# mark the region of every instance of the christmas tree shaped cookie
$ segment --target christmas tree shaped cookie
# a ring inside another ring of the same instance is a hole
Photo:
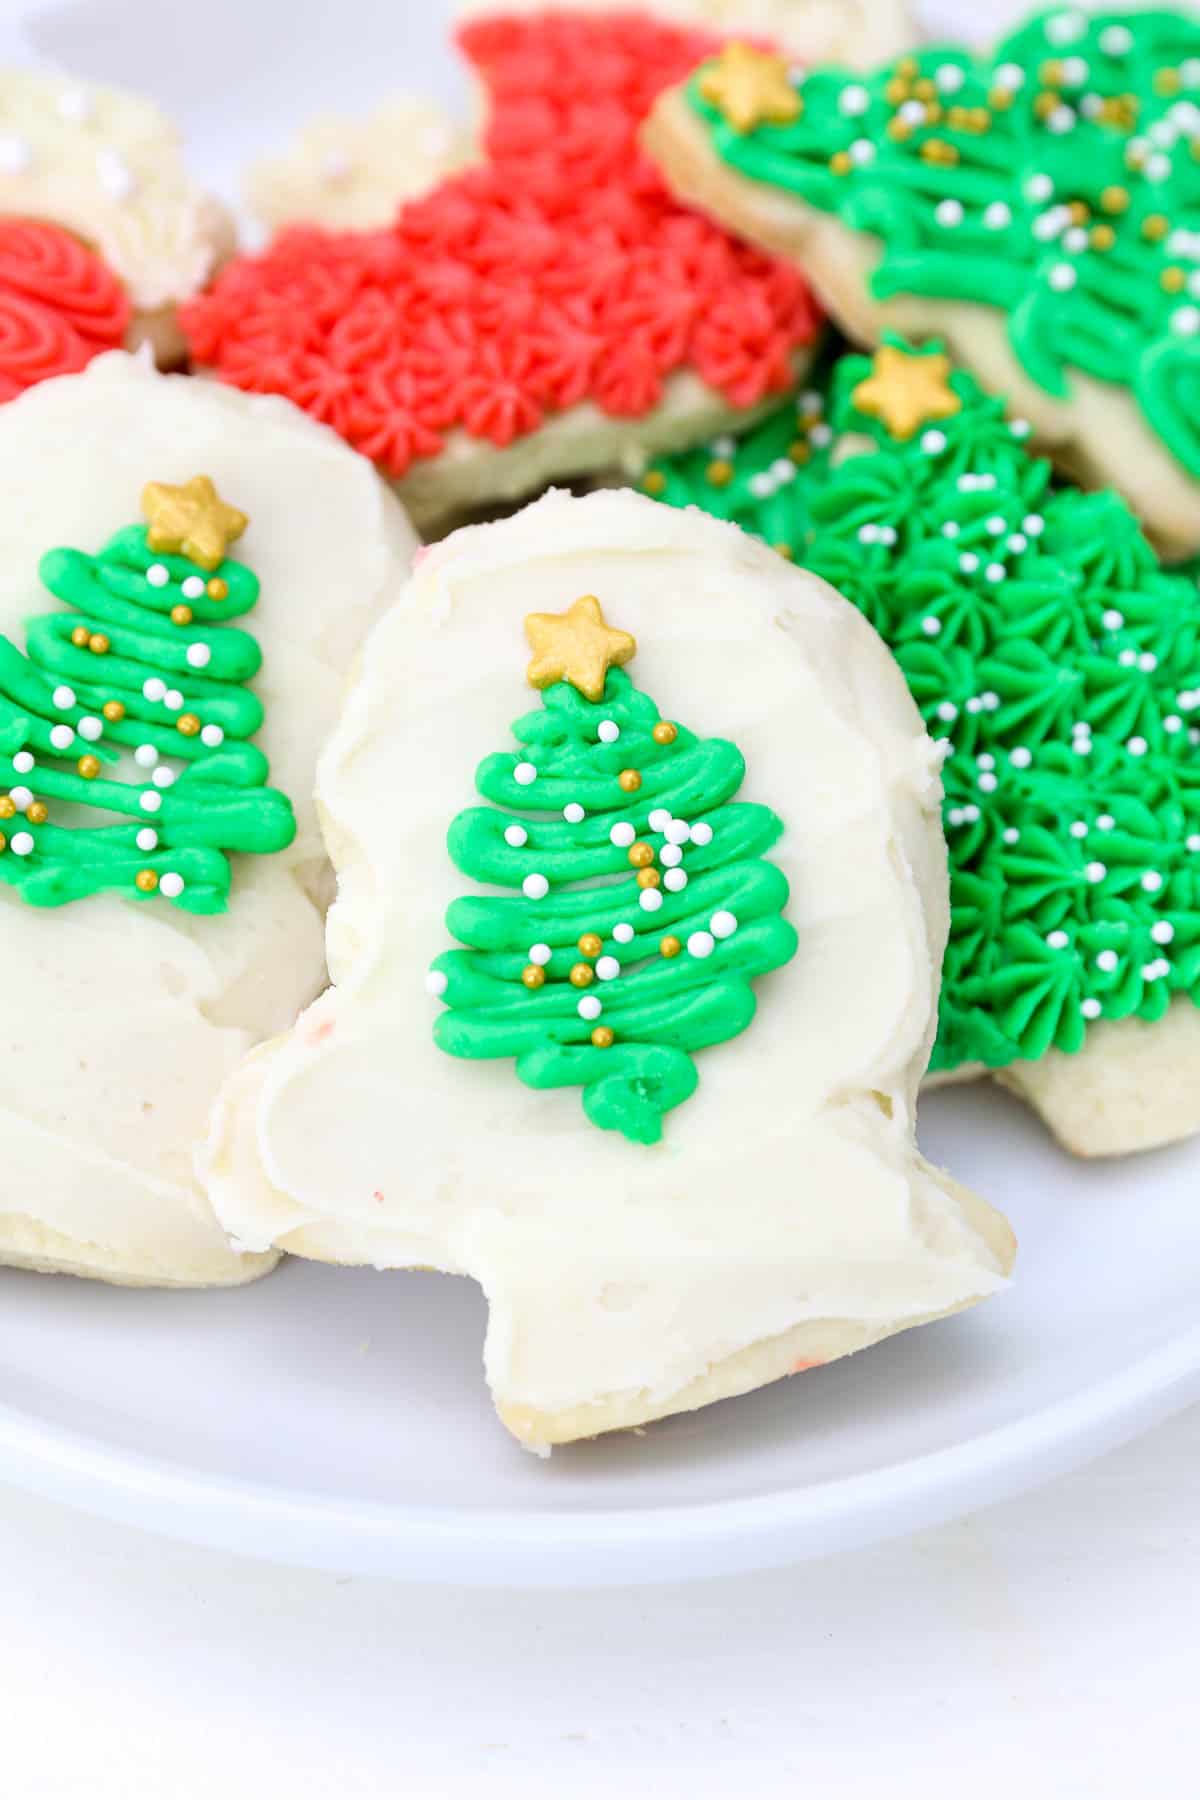
[[[891,657],[861,617],[824,584],[720,523],[611,491],[580,500],[555,494],[503,522],[457,533],[424,557],[403,600],[374,633],[319,772],[318,798],[340,874],[327,940],[334,984],[285,1037],[253,1053],[224,1087],[203,1165],[211,1202],[239,1242],[349,1263],[428,1266],[475,1276],[489,1296],[487,1374],[503,1420],[527,1444],[546,1445],[694,1407],[806,1368],[983,1297],[1002,1285],[1013,1251],[1004,1222],[915,1152],[914,1094],[932,1042],[937,977],[949,909],[936,754]]]
[[[41,579],[72,612],[42,615],[27,623],[28,659],[0,634],[0,787],[0,815],[11,835],[0,830],[0,878],[34,905],[53,906],[111,889],[133,899],[160,895],[193,913],[223,911],[230,883],[229,851],[268,853],[286,848],[296,833],[288,798],[267,786],[268,760],[249,740],[262,724],[262,704],[245,684],[259,669],[262,654],[251,635],[224,622],[250,612],[259,595],[252,571],[225,556],[226,546],[246,529],[246,517],[221,499],[209,477],[199,476],[179,487],[150,482],[142,497],[149,525],[120,530],[96,557],[75,549],[52,549],[40,560]],[[60,804],[121,815],[128,823],[82,826],[53,819]],[[122,754],[142,779],[120,779]]]
[[[1194,576],[1163,570],[1122,500],[1053,484],[1049,466],[1029,454],[1029,429],[934,346],[918,352],[895,339],[870,359],[850,355],[836,365],[828,399],[815,389],[744,438],[654,467],[645,483],[661,500],[730,518],[839,586],[890,643],[931,732],[945,743],[945,818],[952,868],[952,921],[932,1069],[947,1075],[984,1067],[1027,1096],[1070,1148],[1091,1155],[1143,1148],[1200,1129],[1200,597]]]
[[[902,57],[866,79],[837,68],[820,68],[801,80],[778,59],[736,45],[702,65],[689,82],[661,99],[646,138],[675,191],[747,238],[798,260],[851,338],[877,344],[885,327],[942,338],[960,364],[1015,402],[1049,452],[1090,485],[1116,485],[1171,553],[1195,552],[1200,541],[1200,20],[1180,10],[1089,13],[1069,5],[1041,12],[982,59],[961,48],[929,48]]]
[[[400,510],[370,467],[294,408],[156,371],[141,356],[100,355],[84,372],[39,383],[0,410],[0,910],[6,954],[0,1031],[6,1074],[5,1152],[0,1185],[0,1264],[160,1286],[236,1285],[266,1274],[276,1259],[230,1243],[193,1172],[220,1082],[252,1047],[286,1029],[326,982],[322,918],[333,885],[311,796],[318,749],[336,713],[343,679],[371,622],[399,590],[416,544]]]

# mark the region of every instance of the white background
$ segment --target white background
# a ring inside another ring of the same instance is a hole
[[[1036,1494],[903,1542],[787,1572],[683,1587],[562,1595],[422,1589],[280,1569],[168,1544],[0,1489],[0,1792],[14,1800],[227,1800],[523,1795],[818,1796],[1004,1795],[1191,1798],[1197,1791],[1200,1410],[1196,1409],[1101,1462]],[[206,107],[212,71],[240,56],[237,40],[205,27],[203,10],[84,2],[55,10],[133,80],[132,62],[155,63],[185,116]],[[438,6],[392,0],[392,28],[412,8],[404,42],[432,44]],[[342,10],[310,4],[297,7],[336,36]],[[378,87],[401,84],[406,69],[393,63]],[[973,23],[999,7],[973,6]],[[276,75],[290,52],[279,40]]]

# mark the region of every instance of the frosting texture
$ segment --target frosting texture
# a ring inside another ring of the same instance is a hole
[[[489,92],[486,162],[403,207],[390,229],[358,234],[288,229],[260,256],[235,260],[182,316],[194,358],[237,387],[286,394],[398,479],[417,461],[437,456],[454,428],[502,448],[531,433],[547,418],[588,399],[609,415],[640,418],[657,407],[670,374],[689,368],[736,407],[749,407],[790,384],[794,352],[814,339],[819,317],[801,277],[675,203],[637,145],[637,129],[654,99],[714,46],[712,37],[625,14],[597,18],[554,14],[535,19],[488,18],[463,30],[462,45]]]
[[[1070,396],[1072,370],[1131,388],[1147,421],[1188,474],[1200,475],[1200,20],[1167,9],[1092,14],[1062,7],[1040,13],[981,60],[961,48],[923,48],[864,79],[833,67],[795,81],[794,119],[739,129],[714,95],[712,67],[699,72],[688,91],[719,155],[748,176],[798,196],[883,246],[869,285],[879,301],[901,294],[960,300],[1004,309],[1012,348],[1030,378],[1056,399]]]
[[[845,357],[835,367],[830,393],[812,389],[748,435],[654,465],[646,488],[673,506],[695,505],[735,521],[835,583],[891,644],[930,731],[945,743],[945,820],[952,868],[952,920],[933,1069],[980,1061],[992,1067],[1081,1047],[1090,1024],[1099,1019],[1159,1019],[1177,996],[1200,1002],[1200,606],[1195,573],[1164,571],[1120,498],[1053,485],[1049,466],[1024,448],[1027,429],[963,372],[945,376],[937,347],[916,354],[893,338],[875,358]],[[913,394],[926,396],[927,418],[899,436]]]
[[[11,399],[26,388],[55,375],[78,372],[101,351],[121,347],[132,310],[121,284],[98,256],[67,231],[36,219],[4,218],[0,220],[0,401]]]

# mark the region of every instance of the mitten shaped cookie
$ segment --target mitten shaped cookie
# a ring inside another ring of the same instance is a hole
[[[324,984],[322,920],[331,885],[310,794],[318,745],[336,713],[340,685],[367,627],[400,585],[415,544],[399,508],[369,465],[287,403],[155,373],[145,360],[116,352],[79,375],[46,382],[0,409],[0,458],[7,500],[0,529],[0,907],[6,945],[3,1026],[7,1104],[0,1261],[133,1283],[232,1284],[265,1272],[274,1257],[238,1254],[215,1222],[191,1170],[217,1086],[251,1045],[283,1029]]]
[[[213,1206],[240,1242],[341,1262],[430,1267],[475,1276],[490,1300],[486,1371],[502,1419],[526,1444],[544,1446],[692,1408],[829,1360],[984,1297],[1003,1285],[1014,1246],[1000,1216],[921,1159],[914,1146],[915,1092],[931,1046],[948,903],[938,761],[896,666],[867,622],[832,590],[734,529],[621,491],[578,499],[555,493],[503,523],[463,530],[426,555],[404,597],[372,636],[318,775],[318,799],[340,883],[327,937],[333,986],[284,1037],[252,1054],[222,1093],[204,1166]]]

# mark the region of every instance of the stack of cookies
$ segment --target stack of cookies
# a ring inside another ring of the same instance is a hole
[[[247,176],[266,247],[237,254],[226,217],[186,178],[162,120],[138,100],[13,75],[0,147],[0,453],[9,487],[0,596],[0,917],[12,937],[7,1028],[15,1106],[0,1259],[22,1267],[169,1286],[251,1282],[284,1255],[472,1275],[490,1300],[485,1370],[503,1423],[534,1450],[683,1411],[814,1367],[1004,1290],[1016,1248],[1006,1220],[916,1149],[920,1086],[994,1076],[1079,1156],[1127,1155],[1200,1131],[1200,525],[1200,23],[1181,12],[1040,11],[992,50],[920,45],[900,6],[844,0],[645,0],[641,6],[470,0],[457,35],[485,101],[472,128],[408,97],[363,120],[332,112]]]

